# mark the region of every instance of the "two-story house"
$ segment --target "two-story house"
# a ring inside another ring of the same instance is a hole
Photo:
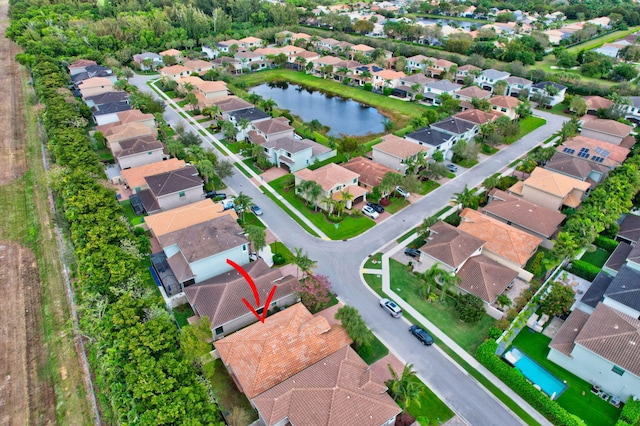
[[[455,140],[454,143],[461,140],[471,141],[479,133],[479,126],[472,122],[453,116],[430,125],[432,129],[436,129],[453,136]]]
[[[551,106],[556,105],[564,100],[567,87],[559,83],[544,81],[532,85],[531,88],[529,99],[537,102],[543,99],[542,103]]]
[[[509,189],[510,193],[520,196],[526,200],[553,210],[559,211],[563,206],[575,208],[579,207],[586,192],[590,187],[589,183],[549,170],[537,166],[526,180],[518,182]]]
[[[530,80],[520,77],[514,76],[510,76],[505,80],[507,83],[507,87],[505,95],[514,97],[518,97],[519,94],[524,91],[530,92],[533,82]]]
[[[467,64],[459,67],[456,71],[455,82],[462,84],[467,76],[471,75],[471,76],[475,77],[475,74],[481,73],[482,69],[471,64]]]
[[[160,161],[167,157],[164,153],[164,145],[152,135],[145,135],[130,138],[111,143],[109,145],[111,151],[117,163],[122,170],[134,167],[137,167]]]
[[[158,54],[151,52],[144,52],[139,54],[133,55],[133,61],[139,66],[142,71],[152,70],[163,64],[162,57]]]
[[[313,181],[321,186],[322,192],[317,199],[312,200],[307,198],[309,195],[305,193],[297,192],[301,196],[310,202],[316,204],[324,210],[330,211],[332,207],[329,202],[323,201],[329,198],[336,200],[341,200],[343,191],[349,192],[353,198],[347,202],[345,207],[349,209],[355,204],[366,201],[366,190],[358,185],[358,181],[359,175],[334,163],[330,163],[315,170],[311,170],[307,168],[294,172],[296,192],[304,181]]]
[[[482,100],[483,99],[489,99],[491,96],[491,92],[483,89],[477,86],[468,86],[470,87],[463,88],[455,92],[453,95],[454,98],[461,101],[471,102],[474,98]]]
[[[509,96],[503,95],[505,96],[494,96],[488,100],[491,105],[492,110],[503,114],[507,116],[513,120],[518,117],[517,110],[520,102],[517,98]]]
[[[183,63],[184,67],[189,69],[192,74],[204,75],[205,73],[213,68],[211,62],[199,59],[194,60],[190,60]]]
[[[112,80],[104,77],[93,77],[84,80],[77,84],[77,90],[79,94],[82,98],[99,95],[108,92],[114,91],[114,84]]]
[[[121,171],[121,180],[124,185],[132,190],[134,194],[144,189],[148,188],[145,177],[154,175],[182,168],[186,166],[185,162],[176,158],[171,158],[163,161],[159,161],[127,169]]]
[[[172,48],[158,53],[162,57],[168,56],[173,57],[176,61],[178,63],[182,62],[183,58],[182,56],[182,52],[180,50],[174,49]]]
[[[197,169],[193,166],[188,166],[183,168],[155,175],[145,177],[148,189],[137,192],[147,214],[152,214],[161,211],[171,209],[202,200],[204,183],[198,174]]]
[[[493,88],[496,82],[502,80],[506,80],[510,75],[508,72],[491,69],[486,69],[479,74],[475,79],[475,83],[479,85],[483,89],[493,91]]]
[[[160,69],[160,73],[163,77],[171,79],[176,81],[182,78],[187,77],[191,75],[191,69],[188,68],[182,65],[173,65],[171,66],[164,67]]]
[[[294,128],[289,125],[289,120],[285,117],[281,116],[276,118],[271,118],[264,120],[252,122],[251,129],[247,134],[247,139],[251,142],[262,146],[265,142],[271,142],[285,137],[294,138]]]
[[[448,94],[455,98],[455,93],[463,87],[458,84],[452,82],[448,80],[434,80],[429,82],[424,85],[424,97],[425,101],[429,102],[435,105],[439,105],[440,101],[439,97],[443,94]]]
[[[441,151],[446,158],[451,159],[452,155],[451,149],[456,142],[456,138],[452,135],[448,133],[432,127],[427,126],[405,135],[405,139],[414,143],[430,147],[434,150]]]
[[[287,136],[266,140],[260,144],[264,150],[264,154],[272,164],[289,171],[294,172],[313,164],[330,158],[336,155],[336,150],[307,139],[300,139],[295,136]],[[259,139],[249,133],[249,138],[251,141]]]
[[[406,163],[407,159],[412,158],[416,158],[421,152],[428,156],[436,147],[429,145],[425,145],[417,141],[412,141],[390,134],[382,136],[382,142],[372,146],[372,157],[374,161],[394,171],[404,174],[407,168]]]
[[[406,77],[406,73],[388,69],[384,69],[373,73],[373,87],[377,90],[381,91],[386,88],[390,88],[392,89],[398,85],[402,78]]]
[[[616,145],[620,145],[625,138],[629,136],[634,127],[614,120],[600,119],[595,119],[593,120],[585,120],[581,127],[581,135],[586,137],[601,140]]]
[[[233,123],[238,132],[235,139],[239,141],[245,139],[250,131],[254,131],[252,124],[263,121],[272,120],[271,116],[258,108],[254,107],[233,111],[228,113],[228,121]]]

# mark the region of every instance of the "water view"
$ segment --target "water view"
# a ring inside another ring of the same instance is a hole
[[[345,135],[361,136],[370,133],[379,133],[384,131],[384,116],[375,109],[349,99],[343,99],[337,96],[326,95],[321,92],[284,82],[266,83],[252,88],[249,92],[258,94],[265,99],[272,98],[281,109],[286,109],[307,123],[315,119],[324,125],[330,127],[327,135],[338,137]]]
[[[437,19],[431,18],[421,18],[417,21],[424,25],[435,25],[439,24],[445,26],[443,25],[447,25],[451,26],[455,28],[462,28],[468,31],[474,26],[478,28],[484,24],[472,21],[456,20]]]

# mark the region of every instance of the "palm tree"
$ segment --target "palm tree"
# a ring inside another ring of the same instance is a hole
[[[235,208],[239,215],[242,223],[244,223],[244,213],[246,210],[253,202],[252,198],[245,194],[241,192],[235,197],[234,202]]]
[[[400,183],[402,179],[402,175],[393,172],[389,172],[384,175],[379,184],[378,187],[380,191],[384,198],[388,198],[388,197],[396,186]]]
[[[267,112],[271,113],[274,107],[278,105],[277,104],[273,99],[269,98],[269,99],[264,100],[260,103],[260,107],[264,109]]]
[[[440,263],[436,262],[427,270],[422,274],[423,283],[419,290],[419,295],[427,299],[431,293],[432,286],[436,285],[443,285],[444,281],[448,280],[449,273],[445,270],[441,268]]]
[[[389,363],[388,366],[392,378],[386,382],[390,394],[397,403],[399,401],[404,413],[410,405],[413,404],[420,406],[420,402],[419,398],[422,391],[419,380],[417,378],[412,364],[406,364],[400,377],[397,374]]]
[[[312,136],[314,132],[320,131],[323,127],[321,123],[316,119],[311,120],[307,125],[307,129],[308,128],[310,133],[310,137]]]
[[[349,202],[353,201],[354,197],[348,190],[349,189],[345,189],[340,192],[341,199],[344,203],[346,208],[351,208],[351,203]]]
[[[322,193],[323,191],[321,185],[314,181],[308,181],[311,182],[308,189],[307,190],[307,194],[309,198],[309,202],[310,201],[313,203],[314,207],[314,211],[317,211],[317,204],[318,198]]]
[[[447,274],[442,280],[441,285],[441,292],[439,301],[442,302],[445,296],[448,289],[452,286],[458,285],[462,280],[453,272]]]
[[[308,205],[309,200],[308,193],[313,181],[309,180],[301,182],[296,188],[296,192],[305,200],[305,205]]]
[[[247,101],[253,104],[256,105],[262,101],[263,99],[261,95],[255,93],[251,93],[247,95]]]
[[[248,225],[245,230],[247,237],[253,245],[253,249],[256,253],[260,251],[266,247],[266,230],[260,226],[254,225]]]
[[[218,116],[221,112],[221,108],[217,105],[210,105],[202,110],[203,114],[210,117],[210,119],[214,119],[213,118]]]
[[[330,193],[321,199],[321,202],[324,206],[329,215],[331,215],[335,206],[335,201],[332,197]]]
[[[310,274],[311,270],[317,266],[317,262],[309,258],[307,253],[305,252],[300,248],[294,247],[294,253],[293,262],[297,267],[297,273],[296,277],[298,277],[301,270],[304,276]]]
[[[336,214],[336,215],[341,216],[345,209],[346,205],[345,201],[342,199],[338,200],[334,200],[334,206]]]
[[[423,222],[418,226],[417,231],[418,236],[423,240],[426,240],[430,232],[430,227],[434,225],[437,221],[437,217],[433,216],[423,218]]]
[[[479,202],[479,198],[471,188],[470,190],[466,184],[463,191],[459,193],[454,193],[456,203],[461,204],[462,208],[469,207],[477,210]]]

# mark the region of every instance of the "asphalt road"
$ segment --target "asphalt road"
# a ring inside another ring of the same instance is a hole
[[[365,259],[439,210],[451,200],[452,194],[463,190],[465,185],[473,187],[479,184],[488,176],[502,169],[548,138],[559,129],[564,121],[563,117],[536,110],[536,115],[546,119],[547,124],[526,135],[523,139],[495,154],[471,169],[458,172],[456,178],[446,183],[418,201],[390,217],[362,235],[346,241],[329,241],[310,236],[303,229],[257,188],[239,171],[224,182],[236,192],[242,192],[250,196],[264,211],[262,218],[276,236],[289,247],[302,247],[318,265],[315,272],[329,277],[334,290],[343,302],[357,308],[369,326],[403,361],[413,364],[414,368],[432,390],[438,394],[452,409],[470,425],[507,425],[524,424],[519,418],[436,347],[423,347],[408,331],[407,323],[403,320],[394,319],[379,308],[378,297],[364,283],[361,276],[361,265]],[[176,111],[169,107],[165,110],[165,119],[173,125],[183,119]],[[151,77],[136,77],[129,81],[144,91],[150,91],[145,82]]]

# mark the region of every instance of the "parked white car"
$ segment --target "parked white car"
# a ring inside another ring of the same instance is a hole
[[[405,197],[403,198],[408,198],[410,197],[410,193],[403,188],[399,186],[396,186],[396,190],[400,196]]]
[[[379,217],[379,213],[378,213],[371,207],[367,205],[365,205],[362,209],[363,214],[373,219],[377,219]]]

